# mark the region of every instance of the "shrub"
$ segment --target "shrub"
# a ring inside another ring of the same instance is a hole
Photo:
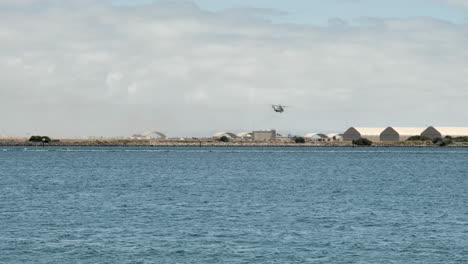
[[[229,142],[230,141],[228,137],[227,136],[223,136],[218,139],[222,142]]]
[[[50,137],[46,136],[41,136],[33,135],[35,136],[31,136],[29,140],[31,142],[43,142],[48,143],[52,141]]]
[[[443,141],[439,143],[439,146],[442,147],[446,146],[449,144],[445,141]]]
[[[452,142],[454,142],[452,137],[448,136],[444,137],[446,138],[436,138],[432,141],[434,145],[435,144],[438,145],[442,147],[452,144],[454,143]]]
[[[461,136],[463,137],[459,137],[453,138],[454,143],[455,142],[468,142],[468,137],[466,136]]]
[[[305,143],[305,138],[303,137],[295,137],[294,139],[295,143]]]
[[[412,136],[408,138],[407,141],[431,141],[432,139],[426,136]]]
[[[452,137],[451,136],[447,136],[444,138],[444,142],[446,142],[448,144],[453,144],[453,142],[454,142]]]
[[[42,142],[42,137],[40,136],[31,136],[29,139],[30,142]]]
[[[360,138],[356,140],[353,140],[352,143],[353,145],[364,146],[370,146],[374,143],[373,142],[365,138]]]

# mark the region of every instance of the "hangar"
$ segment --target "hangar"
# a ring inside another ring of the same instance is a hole
[[[238,138],[239,137],[235,134],[231,132],[218,132],[213,135],[212,134],[212,138],[214,138],[218,139],[222,137],[222,136],[226,136],[231,138],[234,139]]]
[[[241,132],[243,133],[238,133],[236,136],[241,139],[252,139],[252,133],[250,132]]]
[[[343,140],[345,141],[349,141],[356,140],[360,138],[365,138],[372,141],[380,141],[380,134],[386,129],[384,128],[360,127],[350,127],[343,135]]]
[[[327,134],[327,138],[328,137],[330,141],[343,141],[343,134],[335,133],[331,133],[333,134]]]
[[[150,132],[146,132],[139,134],[137,134],[133,135],[133,137],[141,139],[148,139],[152,137],[154,134],[157,137],[161,139],[165,139],[168,137],[165,134],[157,131],[148,131]]]
[[[457,137],[463,137],[468,136],[468,127],[433,127],[431,126],[424,130],[421,134],[421,136],[425,136],[433,139],[436,138],[442,138],[446,136]]]
[[[426,128],[420,127],[387,127],[380,135],[380,141],[404,141],[408,139],[409,137],[414,136],[420,136],[421,134],[425,129]]]
[[[306,140],[317,141],[325,141],[329,140],[329,137],[327,135],[319,133],[309,133],[303,136]]]

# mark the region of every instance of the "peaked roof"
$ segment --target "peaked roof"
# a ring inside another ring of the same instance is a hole
[[[392,129],[396,131],[399,135],[403,135],[416,136],[421,134],[426,128],[427,127],[390,127],[386,129]]]
[[[442,135],[459,136],[468,136],[468,127],[432,127],[441,133]]]

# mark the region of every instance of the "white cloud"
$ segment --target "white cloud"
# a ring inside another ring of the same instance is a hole
[[[65,1],[46,4],[28,0],[3,2],[0,6],[0,72],[0,111],[7,114],[2,118],[1,129],[11,134],[40,133],[56,136],[127,135],[151,129],[161,130],[171,135],[207,135],[217,130],[243,130],[277,128],[282,131],[294,133],[341,130],[352,125],[466,125],[461,113],[468,111],[464,98],[468,95],[466,75],[468,71],[467,27],[430,19],[363,19],[358,27],[335,18],[327,27],[272,24],[262,16],[269,12],[254,10],[246,16],[244,10],[215,13],[203,11],[191,4],[160,3],[142,7],[114,7],[91,1]],[[292,105],[284,115],[277,115],[270,110],[272,102]]]

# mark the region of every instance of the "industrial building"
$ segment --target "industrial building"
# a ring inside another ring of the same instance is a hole
[[[306,140],[313,141],[342,141],[343,139],[343,134],[335,133],[330,134],[316,133],[309,133],[303,136]]]
[[[242,133],[238,133],[237,136],[236,134],[237,138],[245,140],[249,140],[252,139],[252,133],[250,132],[240,132]]]
[[[218,132],[212,135],[211,138],[215,139],[219,139],[224,136],[225,136],[232,139],[241,140],[265,141],[273,141],[277,139],[278,139],[278,135],[277,135],[275,130],[270,130],[272,131],[262,131],[244,132],[236,134],[232,132]]]
[[[221,138],[222,136],[226,136],[230,138],[235,139],[239,137],[235,134],[231,132],[218,132],[213,135],[212,134],[212,138],[217,139]]]
[[[380,141],[389,142],[404,141],[408,139],[409,137],[414,136],[420,136],[421,134],[425,129],[426,128],[418,127],[387,127],[380,135]]]
[[[329,141],[343,141],[343,134],[335,133],[331,133],[333,134],[327,134],[327,136],[329,139]]]
[[[380,141],[380,134],[386,129],[384,128],[380,128],[360,127],[350,127],[343,135],[343,140],[345,141],[349,141],[356,140],[360,138],[365,138],[372,141]]]
[[[303,136],[306,140],[313,141],[328,141],[329,139],[330,138],[326,135],[321,133],[309,133]]]
[[[468,136],[468,127],[433,127],[431,126],[424,130],[421,134],[421,136],[425,136],[433,139],[436,138],[442,138],[446,136],[457,137],[464,137]]]
[[[270,130],[272,131],[253,131],[252,133],[252,137],[253,141],[272,141],[276,140],[276,137],[277,135],[275,130]]]

